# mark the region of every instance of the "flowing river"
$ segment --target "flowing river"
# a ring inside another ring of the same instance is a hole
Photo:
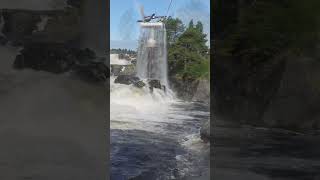
[[[129,85],[117,84],[113,83],[115,77],[111,77],[110,81],[110,86],[111,90],[110,94],[111,132],[111,180],[137,179],[156,180],[174,179],[203,178],[209,179],[209,157],[210,145],[203,142],[199,136],[199,130],[200,126],[205,120],[209,118],[209,106],[204,104],[180,101],[173,96],[167,95],[161,90],[155,89],[151,94],[147,86],[141,89]]]

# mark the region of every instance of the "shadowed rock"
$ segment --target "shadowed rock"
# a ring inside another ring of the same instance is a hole
[[[119,76],[115,79],[114,83],[118,83],[128,85],[135,83],[139,81],[139,78],[135,76],[125,75],[121,75]]]

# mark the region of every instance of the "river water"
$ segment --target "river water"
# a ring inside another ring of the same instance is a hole
[[[137,179],[156,180],[200,178],[209,177],[209,158],[210,144],[203,142],[199,136],[199,128],[204,121],[209,118],[209,106],[200,103],[184,102],[174,98],[174,96],[166,94],[161,90],[155,89],[151,94],[147,87],[140,89],[126,85],[113,83],[115,78],[111,76],[110,83],[110,109],[111,123],[110,127],[111,131],[111,180]]]

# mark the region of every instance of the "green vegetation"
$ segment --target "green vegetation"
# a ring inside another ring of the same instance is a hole
[[[229,29],[229,35],[227,36],[223,43],[224,50],[219,53],[228,53],[240,61],[248,63],[257,63],[271,59],[275,56],[282,54],[299,55],[304,51],[315,45],[319,41],[320,21],[320,11],[318,11],[320,5],[320,1],[316,0],[308,0],[308,2],[303,2],[299,0],[256,0],[249,3],[249,1],[240,5],[238,14],[238,18],[231,30]]]
[[[201,22],[197,22],[196,26],[192,20],[186,28],[180,19],[170,18],[166,20],[167,37],[168,45],[168,55],[169,73],[170,77],[181,79],[193,79],[193,80],[205,78],[208,79],[210,78],[210,63],[209,50],[206,44],[207,41],[206,36],[203,32],[203,26]]]
[[[136,51],[131,50],[129,49],[123,49],[117,48],[119,49],[110,49],[110,53],[113,54],[125,54],[132,55],[136,55]]]

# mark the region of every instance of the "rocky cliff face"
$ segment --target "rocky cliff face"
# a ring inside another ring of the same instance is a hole
[[[295,130],[309,130],[320,129],[320,90],[319,81],[320,83],[320,63],[317,59],[308,57],[298,58],[299,57],[294,57],[287,60],[285,69],[278,89],[275,95],[271,100],[265,111],[262,119],[265,124],[271,127],[276,127],[287,128]]]
[[[210,81],[205,79],[203,80],[199,80],[199,83],[192,98],[192,101],[198,101],[203,102],[209,104],[210,102]]]
[[[243,37],[236,44],[232,44],[233,51],[226,53],[231,46],[226,47],[224,43],[236,34],[229,29],[242,30],[249,27],[238,26],[238,18],[231,18],[236,14],[239,19],[241,14],[249,9],[242,10],[243,5],[255,10],[255,1],[227,0],[216,5],[224,7],[219,10],[228,9],[223,12],[217,11],[217,17],[221,22],[221,27],[215,29],[216,33],[215,40],[215,49],[212,73],[213,77],[212,85],[213,91],[212,112],[220,118],[240,123],[266,127],[275,127],[307,132],[311,130],[319,130],[320,117],[319,112],[320,95],[319,84],[319,57],[318,50],[312,45],[308,45],[311,47],[299,47],[303,52],[299,55],[292,50],[289,52],[288,48],[272,43],[264,49],[250,49],[245,47],[251,39],[246,38],[246,34],[241,34]],[[238,56],[236,51],[244,47],[243,52],[249,56]],[[281,45],[285,40],[277,39]],[[267,57],[261,59],[261,55]],[[258,55],[259,51],[264,53]]]

